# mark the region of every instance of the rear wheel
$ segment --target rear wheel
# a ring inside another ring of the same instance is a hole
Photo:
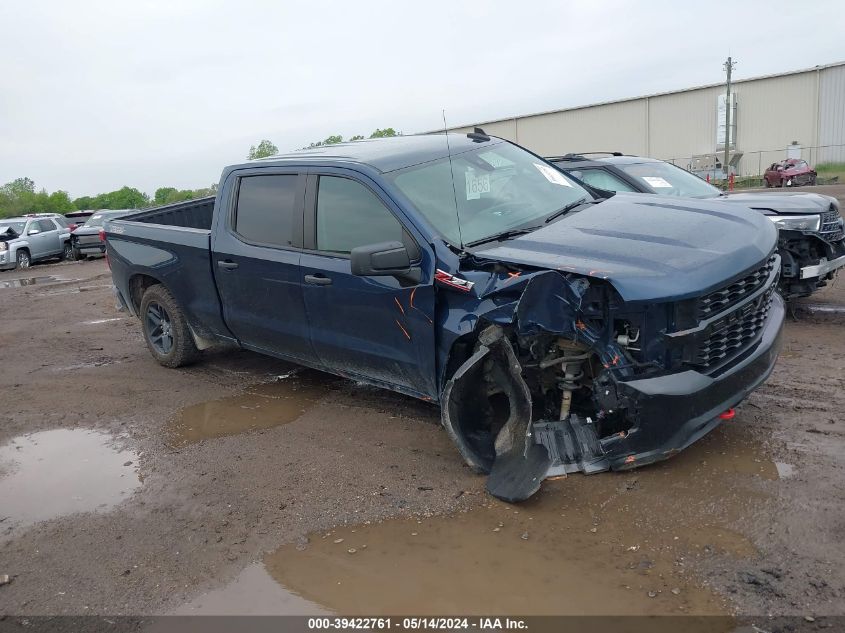
[[[163,285],[153,285],[146,290],[141,301],[140,315],[146,344],[154,358],[163,366],[174,368],[194,362],[199,355],[183,312],[169,291]]]
[[[74,247],[72,247],[72,259],[75,261],[79,261],[85,259],[85,257],[78,248]]]
[[[61,259],[66,261],[74,259],[74,250],[72,244],[68,241],[64,243]]]
[[[17,251],[16,259],[17,269],[26,269],[30,267],[31,263],[31,258],[29,253],[26,249],[22,249]]]

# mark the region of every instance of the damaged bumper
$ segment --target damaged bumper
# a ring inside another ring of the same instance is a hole
[[[468,464],[478,472],[488,473],[487,490],[495,496],[511,503],[526,499],[538,490],[543,479],[575,472],[589,474],[610,470],[625,470],[668,458],[696,441],[720,423],[720,415],[735,406],[770,376],[778,356],[785,310],[782,298],[775,292],[771,297],[768,317],[757,341],[729,365],[709,374],[691,370],[649,378],[616,379],[607,383],[609,398],[624,406],[625,416],[633,424],[626,430],[602,436],[599,424],[589,417],[569,410],[568,400],[560,419],[531,419],[536,408],[513,348],[500,329],[492,328],[482,333],[478,350],[458,370],[446,386],[442,411],[444,425]],[[494,419],[485,413],[488,395],[494,391],[506,397],[509,403],[507,418],[496,424],[481,424],[480,419]]]
[[[845,255],[831,260],[822,259],[818,264],[800,268],[800,280],[822,277],[844,266],[845,266]]]
[[[717,426],[721,421],[719,414],[735,406],[767,379],[773,370],[779,352],[784,314],[784,303],[780,296],[775,293],[768,319],[759,342],[750,354],[721,375],[713,377],[694,371],[688,371],[656,378],[619,382],[618,391],[628,396],[637,406],[641,423],[626,433],[600,439],[611,469],[620,470],[636,467],[667,458],[690,445]]]

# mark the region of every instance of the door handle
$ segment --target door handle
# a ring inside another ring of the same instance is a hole
[[[323,286],[332,284],[332,280],[324,275],[318,273],[314,275],[305,275],[304,279],[306,283],[314,285],[321,285]]]
[[[226,270],[233,270],[238,268],[239,264],[228,260],[218,260],[217,264],[219,268]]]

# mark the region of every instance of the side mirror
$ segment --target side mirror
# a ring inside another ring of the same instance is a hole
[[[352,274],[358,276],[390,276],[405,277],[412,276],[411,260],[407,248],[400,242],[385,242],[362,246],[352,249],[350,256]]]
[[[28,235],[35,235],[40,233],[40,230],[38,229],[30,229],[27,234]]]

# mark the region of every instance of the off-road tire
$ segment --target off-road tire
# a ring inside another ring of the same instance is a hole
[[[195,362],[200,354],[195,344],[186,319],[182,310],[169,291],[163,285],[158,284],[148,287],[141,299],[140,315],[145,342],[152,355],[158,363],[166,367],[175,368]]]
[[[31,257],[27,249],[21,249],[17,251],[16,258],[16,269],[29,269],[32,263]]]

